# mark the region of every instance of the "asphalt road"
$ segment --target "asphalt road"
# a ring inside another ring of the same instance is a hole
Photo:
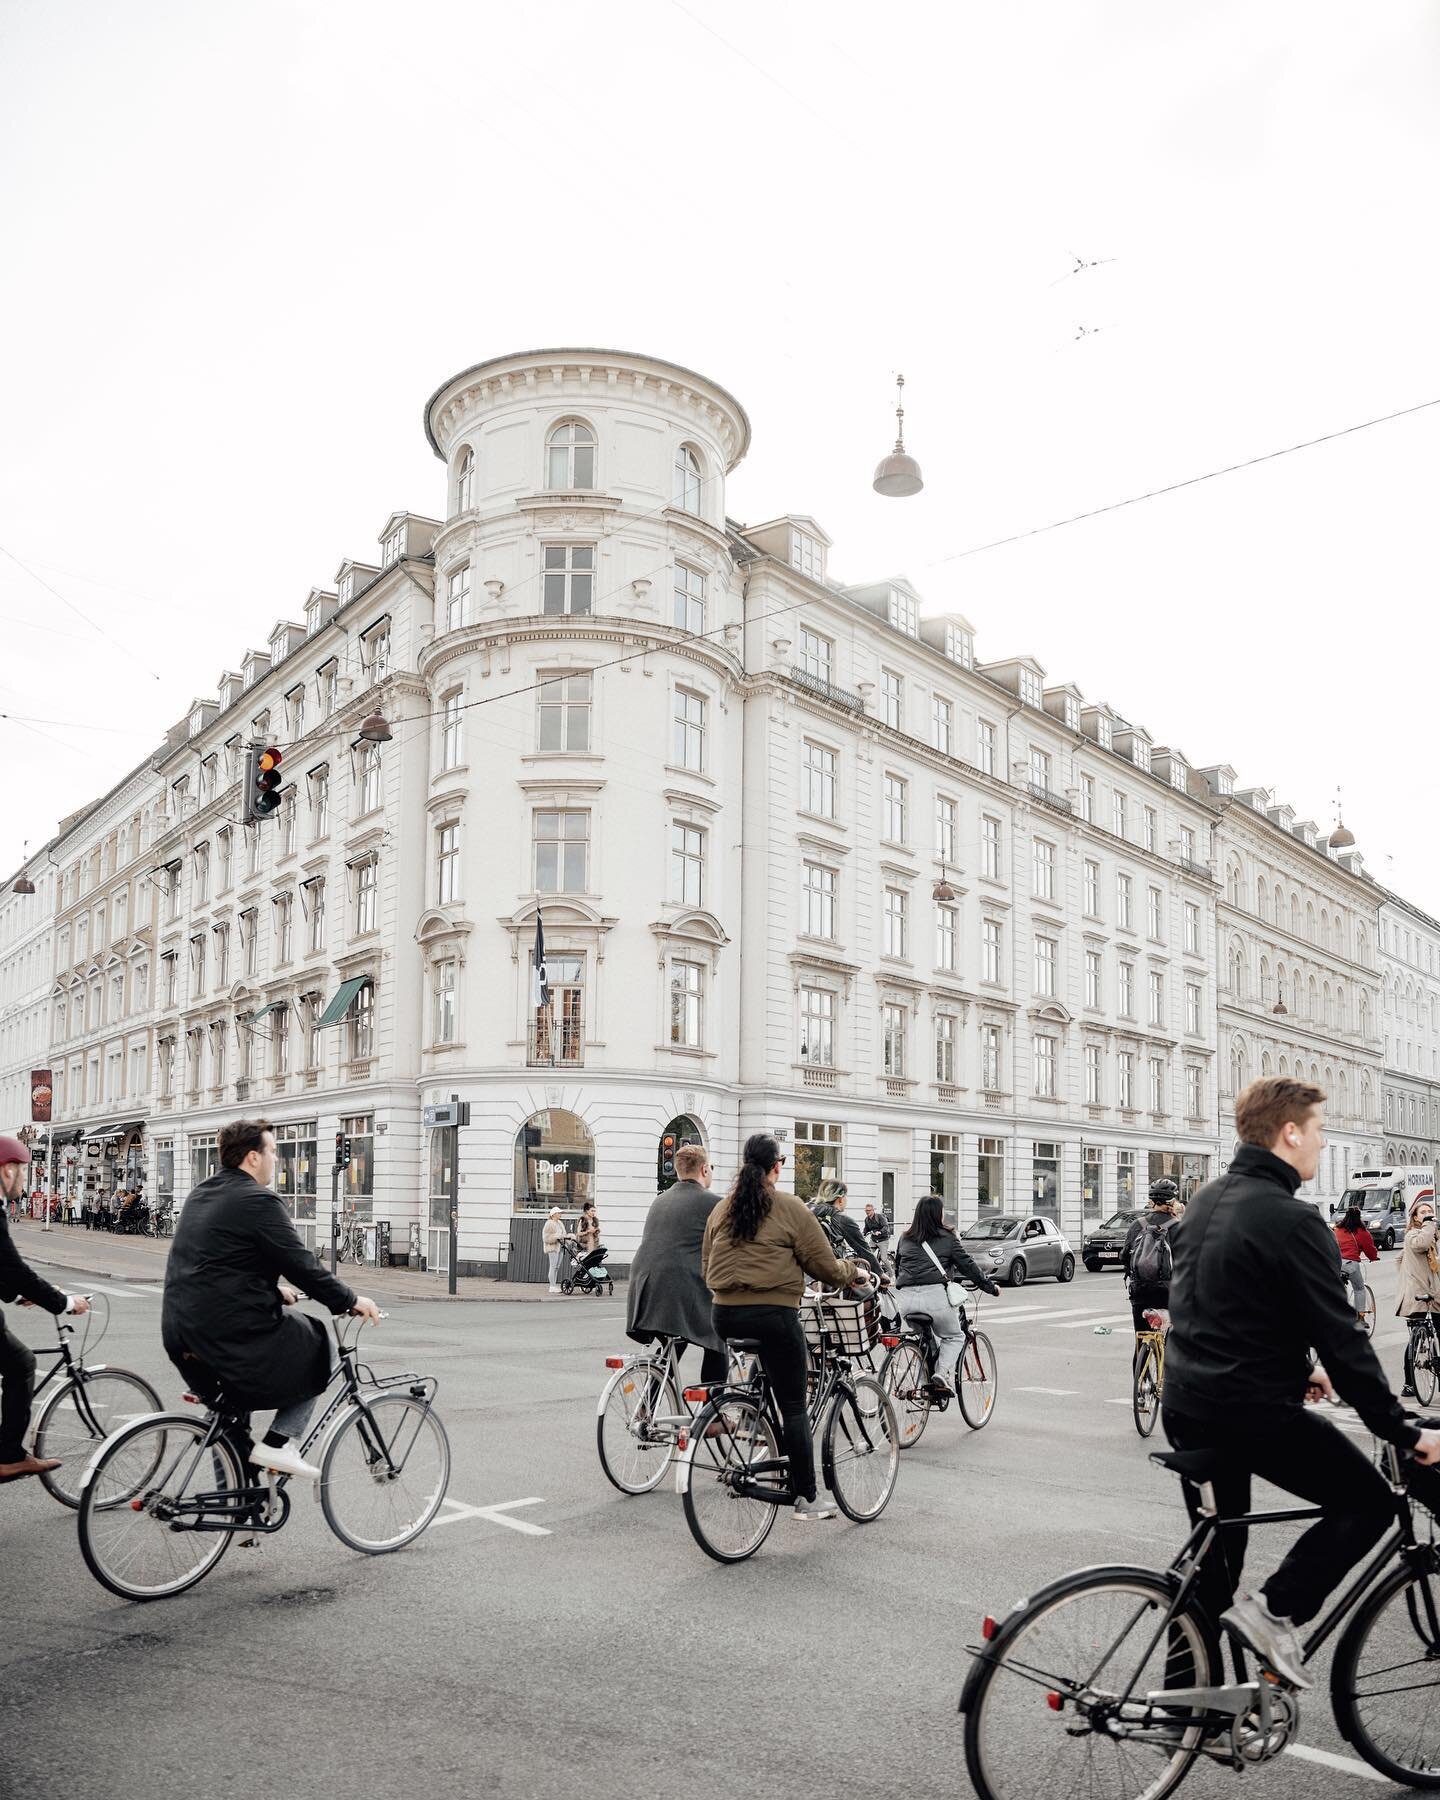
[[[879,1522],[801,1526],[783,1518],[754,1560],[731,1569],[710,1563],[692,1541],[671,1488],[628,1500],[604,1482],[595,1454],[595,1408],[606,1353],[622,1347],[623,1298],[463,1305],[399,1300],[369,1344],[377,1366],[435,1372],[455,1460],[444,1518],[412,1549],[372,1560],[344,1549],[303,1495],[286,1530],[254,1551],[233,1548],[205,1584],[175,1601],[127,1606],[96,1586],[78,1555],[74,1517],[31,1482],[0,1491],[0,1797],[102,1794],[121,1800],[203,1800],[235,1794],[504,1796],[504,1800],[794,1797],[836,1794],[871,1800],[968,1794],[955,1703],[982,1615],[1002,1611],[1047,1579],[1089,1561],[1164,1562],[1184,1534],[1178,1483],[1150,1465],[1129,1416],[1129,1321],[1118,1276],[1080,1274],[1070,1287],[1040,1282],[983,1307],[1000,1356],[1001,1394],[991,1425],[971,1434],[952,1408],[903,1459],[896,1495]],[[1304,1702],[1303,1750],[1246,1775],[1246,1793],[1286,1800],[1376,1791],[1381,1784],[1339,1737],[1322,1686]],[[112,1320],[101,1357],[148,1373],[169,1402],[181,1386],[160,1352],[156,1286],[110,1279]],[[1402,1334],[1382,1310],[1392,1275],[1382,1263],[1380,1352],[1398,1381]],[[1197,1800],[1232,1791],[1230,1773],[1202,1765],[1182,1790]],[[40,1314],[6,1314],[37,1345],[54,1329]],[[1252,1567],[1269,1567],[1284,1538],[1280,1528],[1252,1552]]]

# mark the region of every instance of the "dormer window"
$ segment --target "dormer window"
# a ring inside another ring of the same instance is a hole
[[[338,605],[345,606],[354,598],[354,571],[348,571],[340,577],[338,585]]]
[[[1064,696],[1063,711],[1064,722],[1067,728],[1073,731],[1079,731],[1080,711],[1078,699],[1074,695],[1068,694]]]
[[[570,420],[557,425],[548,437],[547,488],[552,491],[593,489],[595,485],[595,437],[590,428],[580,420]]]
[[[889,624],[895,629],[911,637],[918,636],[919,613],[917,600],[912,596],[892,587],[889,598]]]
[[[972,668],[974,652],[973,633],[963,627],[947,624],[945,628],[944,641],[944,652],[948,659],[966,668]]]
[[[675,506],[689,513],[699,514],[701,507],[702,479],[700,460],[694,449],[689,444],[682,444],[677,450],[674,468],[673,501]]]
[[[1172,757],[1169,764],[1170,782],[1172,787],[1182,792],[1186,791],[1188,786],[1188,769],[1184,762],[1178,758]]]
[[[1100,747],[1109,751],[1112,747],[1113,741],[1111,720],[1103,715],[1098,715],[1096,723],[1096,741]]]
[[[1219,772],[1217,783],[1218,793],[1223,797],[1233,796],[1233,779],[1227,772]]]
[[[823,581],[823,547],[817,539],[797,529],[791,529],[791,565],[811,579],[818,581]]]
[[[246,660],[243,671],[243,688],[247,690],[253,685],[256,678],[256,668],[253,662]]]
[[[1132,761],[1136,767],[1148,771],[1150,767],[1150,747],[1145,741],[1137,736],[1132,739]]]
[[[319,601],[312,601],[306,607],[305,614],[306,636],[310,637],[316,634],[322,626],[322,611]]]
[[[405,529],[403,525],[398,527],[382,541],[382,568],[388,568],[399,562],[405,554]]]
[[[189,717],[188,734],[192,738],[202,731],[205,723],[203,710],[196,708]]]
[[[474,505],[474,452],[469,446],[464,446],[456,463],[455,480],[455,509],[457,513],[469,510]]]
[[[1040,676],[1034,671],[1023,667],[1019,674],[1019,693],[1022,703],[1038,709],[1042,703],[1042,689]]]

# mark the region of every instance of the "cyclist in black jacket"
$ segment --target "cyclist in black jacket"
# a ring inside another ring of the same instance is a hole
[[[1312,1207],[1294,1197],[1302,1182],[1314,1177],[1324,1143],[1324,1091],[1288,1078],[1265,1078],[1250,1085],[1235,1103],[1238,1147],[1226,1173],[1196,1193],[1175,1236],[1163,1416],[1168,1439],[1177,1450],[1221,1449],[1232,1467],[1213,1483],[1222,1515],[1247,1511],[1252,1473],[1324,1509],[1323,1517],[1301,1536],[1263,1587],[1264,1599],[1245,1597],[1231,1606],[1246,1547],[1243,1529],[1224,1533],[1225,1555],[1213,1551],[1201,1566],[1201,1596],[1213,1619],[1221,1616],[1272,1672],[1296,1688],[1309,1687],[1295,1626],[1316,1617],[1329,1593],[1383,1535],[1394,1513],[1386,1482],[1356,1444],[1305,1405],[1339,1392],[1375,1435],[1412,1452],[1420,1464],[1440,1462],[1440,1431],[1419,1429],[1395,1400],[1369,1341],[1358,1332],[1341,1283],[1335,1238]],[[1192,1519],[1199,1510],[1199,1490],[1184,1484]],[[1313,1346],[1324,1367],[1310,1366]]]
[[[1127,1233],[1122,1250],[1122,1262],[1132,1306],[1132,1321],[1137,1335],[1149,1328],[1144,1316],[1146,1310],[1168,1308],[1173,1248],[1170,1232],[1178,1219],[1179,1187],[1172,1178],[1162,1177],[1152,1183],[1149,1191],[1150,1211],[1134,1219]],[[1162,1268],[1158,1274],[1145,1266],[1157,1257],[1157,1245]],[[1142,1246],[1147,1247],[1149,1254],[1141,1261]]]

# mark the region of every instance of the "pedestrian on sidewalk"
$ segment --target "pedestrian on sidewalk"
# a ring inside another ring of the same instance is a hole
[[[1396,1266],[1397,1294],[1395,1312],[1406,1319],[1409,1331],[1404,1360],[1404,1385],[1401,1390],[1402,1398],[1415,1398],[1414,1375],[1414,1349],[1417,1333],[1423,1330],[1431,1305],[1440,1299],[1440,1230],[1437,1226],[1435,1204],[1430,1198],[1416,1198],[1409,1208],[1406,1230]]]
[[[554,1294],[560,1292],[559,1275],[564,1240],[566,1235],[561,1207],[551,1208],[543,1230],[542,1245],[548,1258],[549,1274],[549,1293]]]
[[[587,1199],[584,1204],[576,1228],[576,1235],[582,1257],[592,1252],[599,1247],[601,1239],[601,1228],[593,1199]]]

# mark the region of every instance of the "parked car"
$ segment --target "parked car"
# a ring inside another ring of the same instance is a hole
[[[1076,1259],[1071,1246],[1052,1220],[1043,1215],[1013,1216],[996,1212],[983,1215],[960,1233],[963,1245],[983,1270],[997,1280],[1018,1288],[1030,1277],[1051,1276],[1068,1283],[1075,1275]]]
[[[1106,1266],[1120,1268],[1125,1240],[1131,1226],[1140,1215],[1138,1211],[1123,1209],[1114,1214],[1082,1241],[1082,1258],[1088,1271],[1099,1272]]]

